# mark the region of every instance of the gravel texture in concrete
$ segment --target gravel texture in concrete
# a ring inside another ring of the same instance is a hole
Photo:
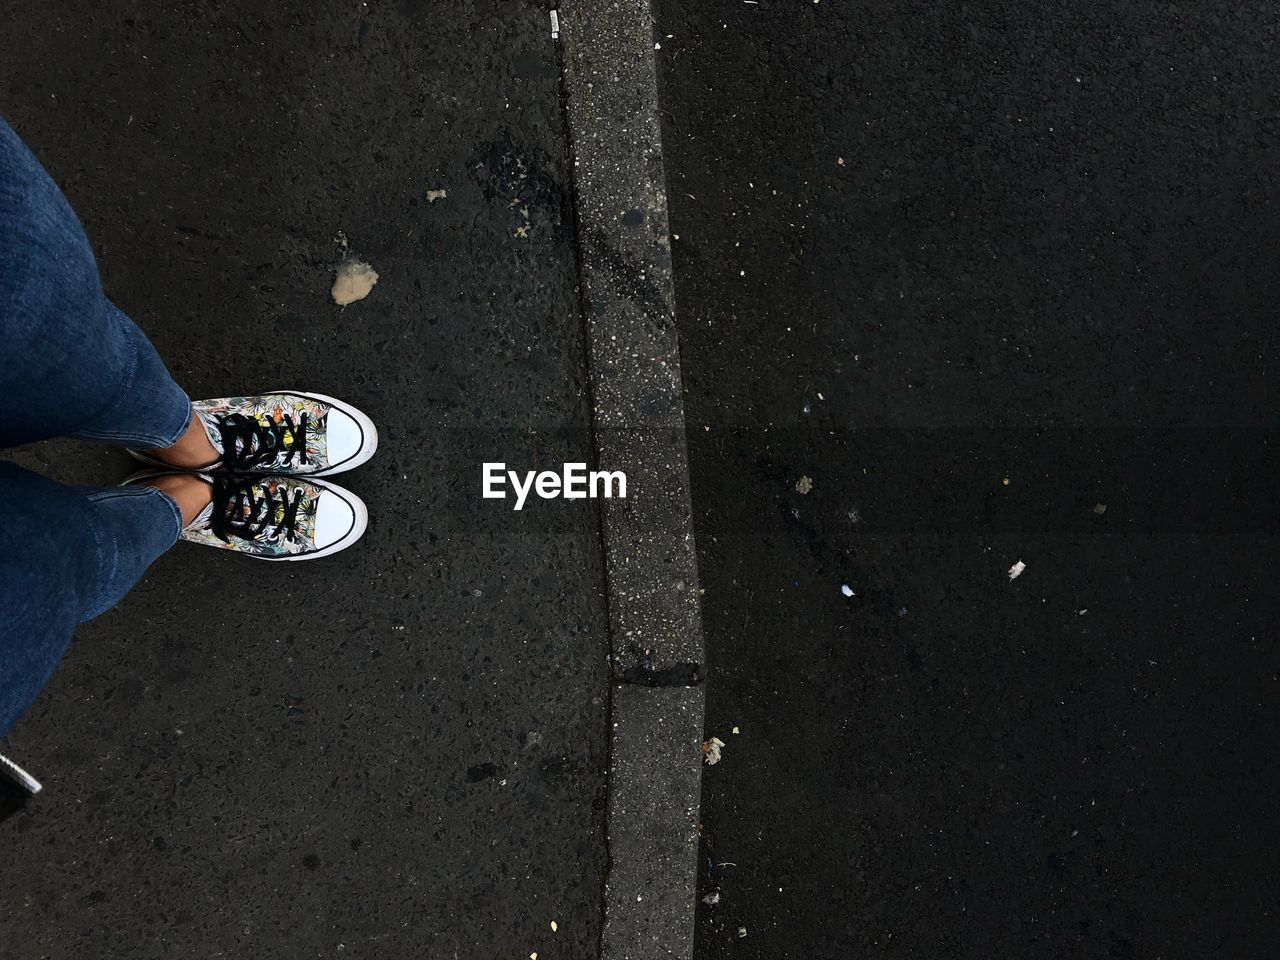
[[[703,716],[702,688],[619,685],[614,692],[608,836],[610,856],[601,960],[639,960],[691,956],[693,927],[699,804],[698,778],[690,776],[689,757],[700,758]]]
[[[627,501],[602,502],[603,531],[608,561],[615,678],[627,680],[654,673],[690,682],[700,676],[702,657],[696,554],[691,527],[679,355],[674,319],[669,236],[651,21],[648,0],[571,0],[561,6],[561,38],[564,45],[565,99],[573,151],[584,309],[587,318],[595,433],[601,469],[625,469],[630,489]]]
[[[608,816],[609,863],[604,894],[603,960],[641,960],[691,956],[700,790],[703,651],[699,586],[690,502],[679,351],[674,320],[670,247],[650,0],[568,0],[559,10],[564,56],[564,87],[573,161],[583,307],[587,331],[595,439],[600,468],[627,472],[628,500],[602,501],[602,533],[607,555],[607,589],[615,691],[611,706],[613,735]]]

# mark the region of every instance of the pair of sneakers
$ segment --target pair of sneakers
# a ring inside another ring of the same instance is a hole
[[[210,486],[210,503],[181,532],[181,539],[234,551],[266,560],[306,560],[331,555],[351,545],[363,535],[368,523],[367,507],[359,497],[338,485],[319,478],[353,469],[371,458],[379,443],[376,429],[368,416],[347,403],[318,393],[282,390],[259,395],[195,401],[192,406],[219,458],[196,470],[181,470],[138,451],[129,451],[137,458],[155,467],[129,477],[124,484],[134,485],[172,474],[191,474]]]

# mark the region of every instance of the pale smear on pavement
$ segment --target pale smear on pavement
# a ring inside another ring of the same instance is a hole
[[[341,307],[366,298],[380,277],[368,263],[355,259],[345,259],[338,264],[335,280],[332,289],[333,300]]]

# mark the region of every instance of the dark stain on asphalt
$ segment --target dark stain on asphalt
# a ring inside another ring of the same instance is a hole
[[[671,325],[672,313],[671,306],[663,295],[662,289],[648,274],[646,268],[629,257],[610,241],[602,230],[596,229],[589,232],[581,239],[584,249],[584,260],[608,272],[613,278],[615,288],[627,291],[631,300],[641,306],[645,317],[661,318],[655,322],[659,329],[666,329]],[[593,301],[592,307],[597,310],[605,305],[606,301]]]

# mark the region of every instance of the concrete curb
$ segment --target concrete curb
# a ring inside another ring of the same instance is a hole
[[[581,293],[593,405],[593,425],[598,468],[626,472],[627,499],[601,501],[611,644],[612,720],[604,916],[601,944],[602,960],[644,960],[692,956],[702,756],[704,653],[682,399],[650,0],[561,0],[552,16],[563,46],[563,87],[573,163]]]

